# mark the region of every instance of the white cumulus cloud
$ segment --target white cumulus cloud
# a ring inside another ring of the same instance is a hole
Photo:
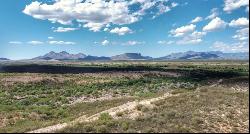
[[[186,34],[194,31],[196,27],[196,25],[192,24],[184,26],[174,29],[173,29],[169,32],[173,35],[172,36],[176,37],[180,37],[185,35]]]
[[[182,40],[177,41],[177,44],[198,44],[202,42],[203,40],[202,39],[206,34],[206,32],[201,32],[195,31],[191,33],[192,34],[187,35],[181,39]]]
[[[126,27],[122,27],[120,28],[116,27],[116,28],[110,30],[110,33],[114,33],[120,35],[124,35],[129,33],[133,33],[133,32],[130,28]]]
[[[112,24],[113,25],[118,25],[131,24],[140,20],[146,14],[148,10],[152,8],[156,8],[160,3],[169,4],[165,9],[159,9],[155,14],[158,12],[166,12],[168,11],[167,7],[172,8],[177,6],[177,3],[170,4],[167,0],[129,0],[131,1],[125,0],[54,0],[51,2],[44,2],[34,1],[27,5],[23,11],[24,14],[31,16],[36,19],[47,20],[53,23],[59,23],[65,25],[74,25],[73,22],[77,22],[82,26],[90,30],[95,32],[99,31],[104,28],[108,25]],[[131,10],[131,6],[139,5],[139,9]]]
[[[241,17],[243,18],[239,18],[236,20],[232,20],[229,24],[229,26],[234,27],[248,27],[249,25],[249,20],[247,18]]]
[[[198,16],[199,17],[197,17],[191,21],[191,23],[195,23],[199,22],[203,20],[203,18]]]
[[[224,4],[225,2],[223,10],[226,12],[230,13],[231,12],[234,10],[235,10],[241,7],[248,6],[249,6],[249,0],[224,0]]]
[[[203,27],[203,31],[207,32],[212,31],[214,31],[218,29],[222,29],[226,27],[227,25],[227,23],[220,18],[218,17],[215,18],[209,22],[206,26]]]
[[[213,8],[212,10],[211,8],[210,15],[205,18],[207,19],[212,19],[216,18],[219,14],[218,8]]]
[[[249,28],[242,28],[244,29],[237,30],[235,36],[234,34],[233,38],[240,41],[246,40],[249,40]]]

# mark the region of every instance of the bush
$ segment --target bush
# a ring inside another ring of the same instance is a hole
[[[113,118],[107,113],[102,113],[99,118],[99,120],[104,121],[109,121]]]
[[[122,112],[118,112],[117,111],[116,116],[121,117],[125,114]]]
[[[141,111],[142,111],[143,106],[144,105],[140,104],[136,106],[136,110]]]
[[[97,133],[107,133],[108,131],[107,127],[104,125],[100,125],[102,126],[97,127]]]
[[[124,131],[128,130],[129,126],[129,123],[127,122],[122,122],[121,126]]]

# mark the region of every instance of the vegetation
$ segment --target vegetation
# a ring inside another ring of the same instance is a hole
[[[238,110],[245,115],[239,116],[237,120],[229,115],[225,117],[229,126],[236,132],[245,132],[248,126],[241,124],[249,118],[244,110],[248,109],[248,92],[249,68],[248,62],[241,61],[233,62],[229,61],[223,62],[134,62],[129,62],[43,62],[30,64],[26,63],[0,63],[0,132],[25,132],[50,125],[64,122],[68,122],[82,115],[89,116],[102,111],[125,103],[129,101],[140,100],[147,98],[153,98],[161,95],[166,92],[179,95],[156,103],[157,108],[151,109],[144,106],[138,105],[136,109],[146,115],[135,120],[122,119],[119,121],[109,118],[107,114],[96,122],[78,125],[62,132],[165,132],[225,132],[214,126],[209,126],[203,122],[203,127],[196,124],[202,124],[201,118],[206,117],[211,117],[208,122],[219,119],[219,116],[214,117],[208,113],[209,106],[221,113],[227,111],[239,109]],[[152,122],[156,122],[154,128],[143,129],[143,124],[149,127]],[[117,116],[122,117],[125,113],[117,113]],[[229,104],[238,106],[236,107],[226,106]],[[234,125],[233,121],[238,123],[238,127]],[[203,113],[198,113],[199,110],[204,110]],[[214,90],[210,85],[215,85]],[[191,120],[196,120],[193,122],[187,122]],[[99,127],[92,127],[96,125],[97,123]],[[165,127],[160,128],[161,124]],[[224,123],[224,117],[221,122]],[[216,88],[218,84],[220,88]],[[198,98],[195,96],[203,96]],[[208,87],[204,89],[201,87]]]
[[[58,132],[64,132],[62,133],[75,132],[125,132],[123,133],[132,132],[141,132],[145,133],[164,132],[181,132],[185,133],[212,132],[248,132],[249,130],[248,122],[249,118],[248,107],[249,94],[246,92],[237,92],[223,88],[211,88],[205,87],[197,92],[191,91],[186,91],[182,93],[177,96],[170,97],[164,100],[159,101],[155,103],[156,107],[152,109],[146,110],[144,115],[134,120],[127,119],[117,120],[110,118],[105,118],[105,121],[103,123],[103,118],[91,123],[84,123],[76,125],[72,127],[65,128],[65,129]],[[137,107],[141,110],[142,106]]]

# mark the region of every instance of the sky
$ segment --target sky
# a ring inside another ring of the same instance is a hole
[[[249,52],[249,4],[248,0],[2,0],[0,6],[0,57],[8,58],[13,60],[33,58],[44,54],[53,51],[57,52],[64,51],[71,53],[83,53],[88,55],[103,56],[111,56],[123,53],[140,53],[144,55],[155,57],[165,56],[171,53],[189,51],[212,51],[235,52]]]

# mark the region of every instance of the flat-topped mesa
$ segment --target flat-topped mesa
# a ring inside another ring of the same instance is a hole
[[[146,56],[142,56],[141,53],[125,53],[123,54],[122,54],[114,56],[111,57],[112,60],[145,60],[152,59],[152,57]]]

